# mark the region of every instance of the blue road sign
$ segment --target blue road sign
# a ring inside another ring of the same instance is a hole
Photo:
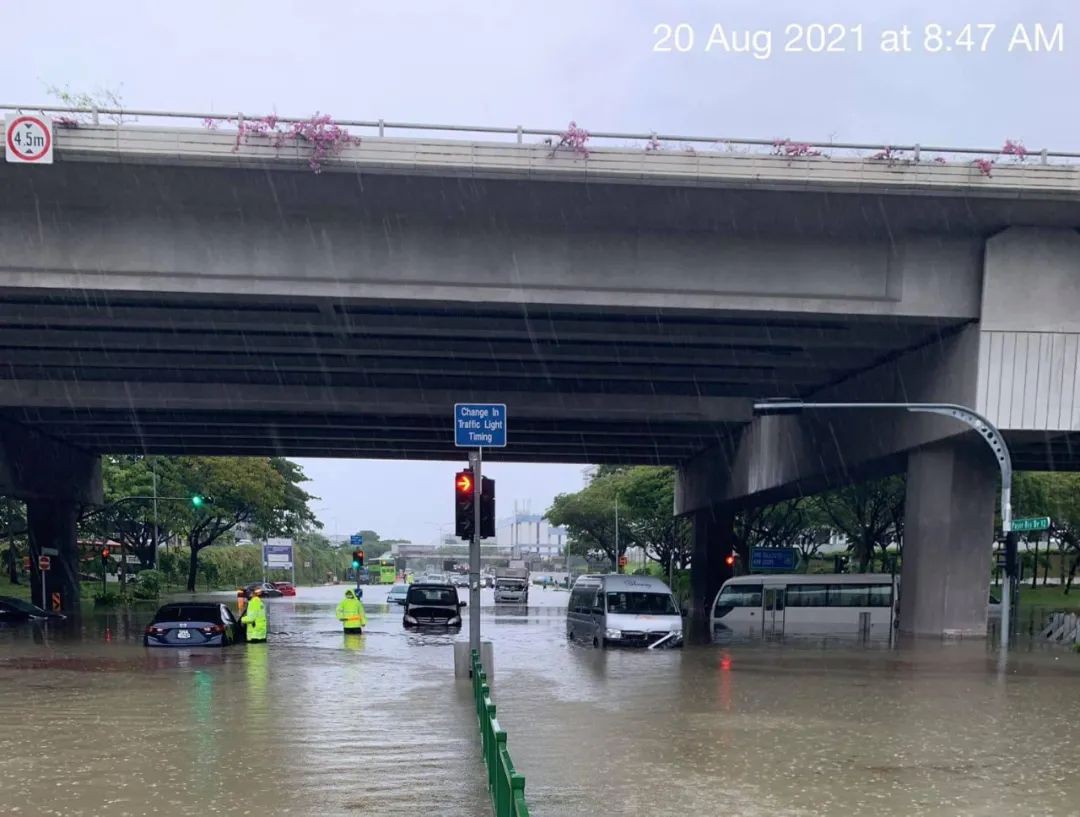
[[[505,404],[478,404],[456,403],[454,409],[455,443],[457,447],[477,448],[482,447],[505,447],[507,443],[507,412]]]
[[[350,537],[350,546],[359,546],[363,545],[363,538],[362,534],[351,534]]]
[[[750,555],[750,570],[789,572],[795,570],[799,558],[797,549],[786,547],[771,547],[769,548],[752,548]]]

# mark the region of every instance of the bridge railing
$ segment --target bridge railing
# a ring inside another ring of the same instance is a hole
[[[496,706],[492,700],[488,683],[478,653],[474,650],[471,655],[472,679],[475,705],[480,729],[482,749],[487,771],[487,782],[495,817],[528,817],[529,812],[525,798],[525,777],[516,771],[506,745],[507,733],[501,727],[496,716]]]
[[[719,147],[729,151],[776,152],[783,157],[788,148],[802,150],[873,152],[881,154],[883,147],[890,162],[902,160],[899,154],[911,154],[916,162],[924,152],[960,156],[997,156],[1003,154],[1003,148],[843,142],[812,140],[751,138],[733,136],[648,132],[590,131],[589,140],[644,143],[654,149],[661,143],[689,147],[695,145]],[[132,119],[168,120],[173,119],[190,120],[192,125],[223,124],[264,120],[269,115],[260,114],[134,109],[118,107],[81,107],[47,104],[16,104],[0,103],[0,111],[41,112],[66,118],[81,117],[86,124],[133,124]],[[381,138],[389,131],[420,133],[427,132],[483,134],[500,138],[512,137],[519,143],[524,143],[526,137],[563,138],[567,130],[553,128],[400,122],[383,120],[335,119],[334,124],[345,127],[372,130]],[[1021,147],[1022,155],[1013,158],[1030,157],[1033,161],[1045,164],[1050,160],[1080,160],[1080,152]],[[312,117],[293,117],[272,115],[275,122],[285,124],[310,122]]]

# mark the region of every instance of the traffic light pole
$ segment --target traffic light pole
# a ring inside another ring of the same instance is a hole
[[[483,480],[481,471],[482,461],[482,448],[478,448],[470,456],[470,464],[473,471],[473,505],[474,523],[470,545],[469,574],[469,619],[470,649],[479,652],[481,647],[480,610],[480,567],[481,499],[483,488]]]

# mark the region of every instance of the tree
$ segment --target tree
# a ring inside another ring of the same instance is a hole
[[[596,560],[613,561],[615,556],[616,507],[618,503],[618,541],[620,552],[630,547],[640,547],[648,558],[663,565],[685,566],[689,562],[690,530],[688,522],[674,515],[674,470],[669,467],[637,466],[632,467],[600,466],[585,489],[572,494],[562,494],[556,497],[546,515],[551,524],[566,527],[569,539],[567,552]]]
[[[615,547],[615,505],[617,473],[594,477],[585,488],[578,492],[561,494],[555,497],[546,515],[549,522],[553,525],[565,527],[568,533],[567,553],[593,559],[604,558],[610,562],[614,559]]]
[[[858,561],[860,572],[867,572],[876,548],[880,548],[884,556],[889,546],[896,543],[903,532],[897,529],[898,520],[902,522],[907,478],[898,474],[887,478],[854,484],[820,496],[821,506],[832,525],[845,534],[849,542],[849,549]]]
[[[187,589],[194,592],[199,564],[199,552],[215,543],[241,523],[248,523],[266,536],[297,534],[314,518],[307,506],[309,495],[293,488],[305,479],[301,468],[290,462],[285,468],[273,458],[189,457],[172,458],[159,486],[159,492],[173,497],[205,497],[201,507],[185,502],[173,503],[177,513],[177,531],[185,537],[190,552],[187,580]]]
[[[672,565],[680,569],[689,563],[692,532],[688,520],[674,516],[674,499],[675,473],[672,467],[637,466],[617,473],[615,477],[616,488],[620,501],[620,517],[625,504],[628,540],[642,548],[646,556],[664,566]]]
[[[1080,560],[1080,474],[1057,472],[1023,472],[1015,475],[1013,483],[1013,501],[1015,513],[1019,516],[1049,516],[1052,521],[1052,530],[1062,547],[1062,560],[1068,560],[1069,567],[1063,593],[1069,594]]]
[[[736,513],[734,523],[734,544],[736,552],[744,565],[748,565],[750,549],[754,547],[777,547],[790,545],[805,525],[803,509],[805,502],[804,498],[796,498],[771,505],[746,508]]]
[[[7,537],[8,543],[4,553],[4,566],[7,570],[9,581],[13,584],[19,584],[20,567],[19,563],[20,559],[15,537],[25,533],[27,525],[25,503],[13,497],[3,497],[0,501],[0,523],[3,527],[3,534]]]

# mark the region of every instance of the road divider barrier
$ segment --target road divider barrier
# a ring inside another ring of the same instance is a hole
[[[525,777],[516,771],[507,748],[507,733],[501,727],[496,716],[496,706],[492,700],[486,674],[477,651],[473,650],[471,654],[472,679],[475,705],[479,724],[483,752],[488,778],[488,789],[492,799],[495,817],[528,817],[529,812],[525,798]]]

